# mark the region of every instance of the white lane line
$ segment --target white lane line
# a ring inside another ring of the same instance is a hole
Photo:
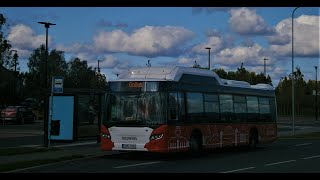
[[[147,165],[152,164],[161,163],[161,161],[157,161],[153,162],[141,163],[129,165],[120,166],[112,167],[115,168],[123,168],[136,166]]]
[[[249,167],[247,168],[237,169],[223,172],[219,172],[222,173],[227,173],[240,171],[244,170],[253,169],[256,167]]]
[[[305,143],[301,144],[297,144],[294,146],[303,146],[312,145],[312,143]]]
[[[291,162],[297,161],[295,160],[287,160],[289,161],[285,161],[277,162],[273,163],[265,164],[265,166],[268,166],[280,164]]]
[[[303,159],[309,159],[316,158],[320,157],[320,155],[317,155],[313,156],[302,158]]]

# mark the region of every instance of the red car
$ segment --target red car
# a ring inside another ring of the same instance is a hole
[[[24,106],[8,106],[8,107],[2,110],[1,113],[1,119],[3,122],[11,122],[15,124],[36,123],[35,122],[36,117],[35,115],[32,111],[32,110]]]

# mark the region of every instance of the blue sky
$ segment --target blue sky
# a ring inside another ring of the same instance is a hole
[[[208,67],[208,50],[204,47],[211,47],[211,68],[222,68],[228,71],[235,71],[242,63],[246,69],[259,73],[264,71],[263,59],[267,58],[266,73],[272,77],[274,87],[278,84],[280,78],[291,73],[291,15],[294,8],[290,7],[210,7],[140,7],[39,7],[35,8],[29,7],[6,7],[0,9],[0,13],[4,14],[10,27],[6,29],[8,39],[12,45],[18,51],[21,71],[26,71],[28,58],[34,49],[45,43],[45,28],[36,22],[43,21],[58,24],[49,28],[49,50],[55,49],[64,51],[67,62],[74,57],[78,57],[83,60],[87,60],[90,66],[97,67],[97,60],[101,60],[100,65],[101,71],[106,74],[108,80],[115,79],[117,74],[130,67],[143,66],[150,60],[152,66],[176,65],[189,67],[194,65],[194,60],[203,67]],[[315,71],[314,66],[319,66],[319,7],[301,7],[294,13],[295,65],[300,67],[306,79],[315,79]]]

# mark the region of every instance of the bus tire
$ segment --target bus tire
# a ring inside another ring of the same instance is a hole
[[[258,135],[257,131],[253,130],[251,130],[249,137],[249,149],[253,150],[256,149],[258,142]]]
[[[193,152],[200,152],[202,149],[202,142],[201,135],[200,135],[197,133],[193,133],[190,138],[189,147],[190,145],[190,151]]]

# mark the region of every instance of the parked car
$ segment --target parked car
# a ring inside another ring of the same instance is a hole
[[[1,120],[5,122],[11,122],[15,124],[34,123],[35,123],[36,116],[35,115],[32,111],[31,108],[28,108],[24,106],[9,106],[1,111]]]
[[[39,103],[36,99],[32,98],[27,98],[21,102],[21,106],[24,106],[30,108],[35,109],[39,108]]]

